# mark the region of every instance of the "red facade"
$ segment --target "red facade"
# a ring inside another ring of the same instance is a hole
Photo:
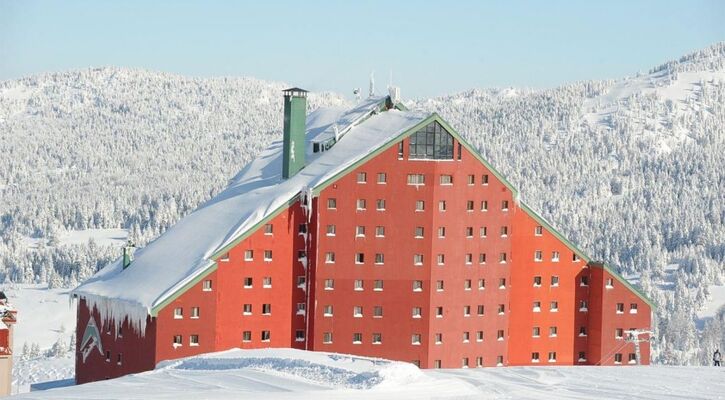
[[[516,202],[509,186],[455,138],[452,160],[415,160],[408,153],[409,138],[402,138],[402,148],[395,143],[328,183],[312,201],[309,217],[299,200],[267,220],[216,261],[216,269],[191,286],[150,319],[144,338],[124,329],[123,338],[103,333],[103,351],[110,351],[110,359],[92,352],[84,363],[78,356],[76,377],[79,383],[151,369],[160,361],[231,348],[287,347],[363,355],[413,362],[424,368],[450,368],[505,365],[611,365],[629,362],[634,345],[616,336],[630,328],[649,329],[651,309],[645,300],[603,265],[591,263],[532,212]],[[78,317],[79,346],[90,315],[81,300]],[[649,346],[643,343],[640,362],[649,363]],[[116,363],[117,354],[123,353],[121,364]]]

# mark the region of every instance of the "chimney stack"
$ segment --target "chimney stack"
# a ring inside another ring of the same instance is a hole
[[[294,87],[283,91],[284,99],[284,119],[283,152],[283,178],[287,179],[293,176],[305,166],[305,142],[306,120],[306,103],[307,91],[299,88]]]
[[[129,267],[131,263],[133,260],[133,253],[135,249],[135,247],[133,243],[129,240],[127,244],[123,247],[122,255],[123,253],[122,267],[124,270]]]

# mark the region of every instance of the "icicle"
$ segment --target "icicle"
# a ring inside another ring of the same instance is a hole
[[[146,325],[149,314],[149,310],[141,305],[118,299],[112,299],[99,296],[84,294],[78,294],[86,303],[86,305],[91,312],[95,308],[99,313],[101,329],[107,328],[112,324],[116,327],[114,335],[118,336],[118,327],[122,326],[124,321],[128,321],[129,325],[132,329],[136,328],[141,336],[145,336]]]

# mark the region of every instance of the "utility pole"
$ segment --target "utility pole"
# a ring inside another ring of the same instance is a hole
[[[633,343],[635,347],[636,363],[638,365],[640,365],[641,356],[640,353],[640,343],[644,342],[648,342],[651,340],[653,332],[648,330],[638,329],[625,330],[626,336],[624,341]],[[646,338],[642,338],[640,337],[646,334]]]

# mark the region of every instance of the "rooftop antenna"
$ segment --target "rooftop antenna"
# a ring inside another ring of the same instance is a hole
[[[375,83],[374,80],[374,70],[373,70],[370,75],[369,88],[369,97],[374,97],[375,93],[374,88]]]
[[[355,97],[356,102],[360,102],[361,98],[361,89],[359,88],[354,88],[353,91],[353,93]]]

